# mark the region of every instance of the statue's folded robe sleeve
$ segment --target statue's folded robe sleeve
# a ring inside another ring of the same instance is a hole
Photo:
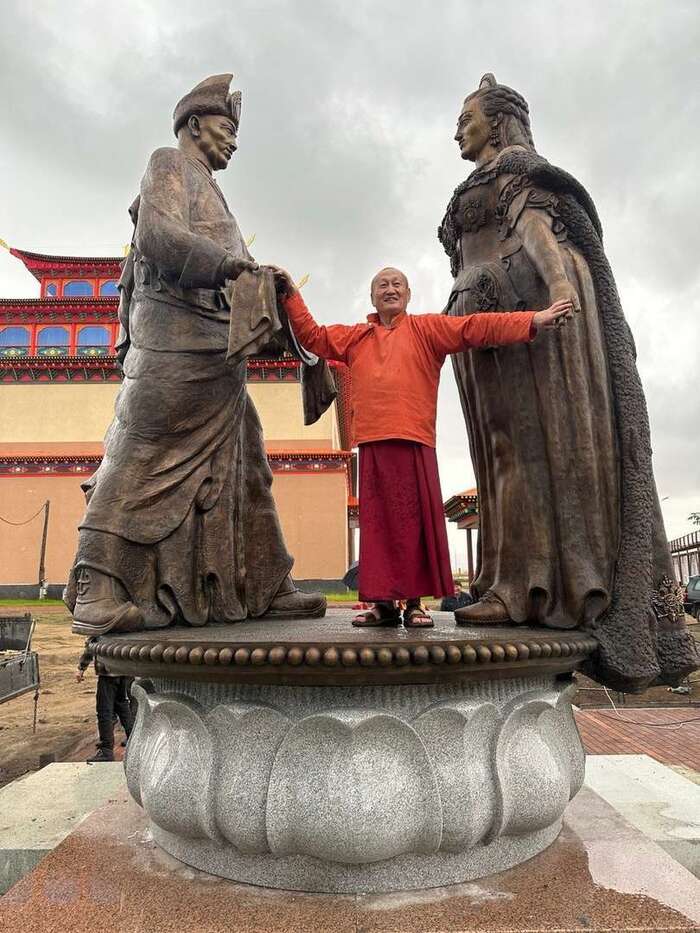
[[[179,151],[171,148],[160,148],[153,153],[142,181],[140,191],[140,203],[136,228],[135,241],[138,252],[147,259],[153,262],[164,276],[182,288],[214,288],[223,282],[224,275],[223,268],[228,252],[208,237],[191,232],[189,223],[190,197],[184,170],[186,159]]]
[[[287,345],[290,352],[301,361],[301,380],[304,423],[308,425],[315,423],[329,407],[337,396],[335,382],[326,361],[308,352],[297,341],[290,325],[284,305],[276,301],[271,274],[261,269],[259,272],[244,271],[235,282],[228,282],[222,291],[231,311],[227,358],[233,365],[246,358],[262,353],[274,337],[281,338]]]

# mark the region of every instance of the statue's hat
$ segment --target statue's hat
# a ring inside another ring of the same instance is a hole
[[[239,124],[241,107],[241,94],[239,90],[229,94],[230,84],[233,78],[233,74],[222,74],[208,77],[198,84],[177,103],[173,116],[175,136],[191,115],[215,114],[230,117],[237,128]]]

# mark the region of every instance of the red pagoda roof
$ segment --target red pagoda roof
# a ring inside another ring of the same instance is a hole
[[[470,488],[449,498],[443,505],[445,515],[451,522],[456,522],[463,518],[469,514],[476,514],[478,511],[478,494],[476,488]]]
[[[25,266],[39,281],[49,275],[83,275],[91,273],[95,275],[119,276],[122,257],[89,257],[61,256],[37,253],[9,247],[10,254],[22,261]]]

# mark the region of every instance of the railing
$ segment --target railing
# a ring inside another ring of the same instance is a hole
[[[679,553],[700,548],[700,532],[694,532],[675,539],[669,542],[669,546],[672,554]]]
[[[110,355],[113,352],[109,346],[101,345],[94,345],[90,346],[81,346],[77,348],[77,356],[88,356],[93,357]]]
[[[71,355],[69,345],[50,345],[37,347],[35,353],[36,357],[65,357],[69,356],[88,357],[102,357],[114,355],[114,350],[111,346],[100,345],[78,346],[75,353]],[[26,346],[6,346],[0,347],[0,359],[26,358],[30,356],[30,347]]]

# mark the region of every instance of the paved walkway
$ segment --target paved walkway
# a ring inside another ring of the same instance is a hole
[[[683,708],[656,708],[652,709],[624,708],[617,712],[612,709],[580,710],[575,713],[576,720],[586,752],[591,755],[607,755],[646,754],[665,765],[680,765],[700,772],[700,708],[687,706]]]

